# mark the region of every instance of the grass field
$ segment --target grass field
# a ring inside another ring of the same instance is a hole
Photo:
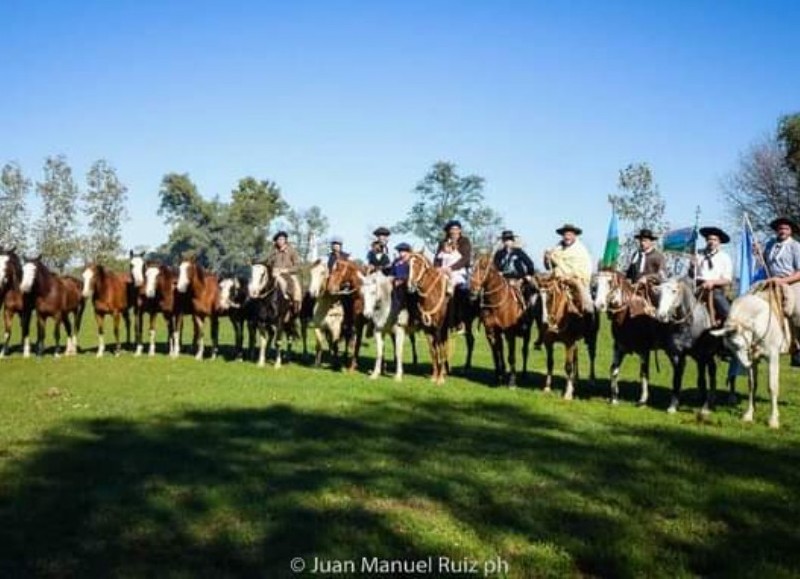
[[[440,557],[477,562],[480,576],[485,561],[504,560],[509,577],[601,576],[606,577],[787,577],[800,575],[800,399],[797,372],[783,366],[782,430],[767,429],[767,400],[761,396],[755,425],[740,423],[741,407],[721,405],[708,421],[697,420],[697,391],[687,386],[680,413],[666,415],[668,373],[663,355],[649,408],[634,407],[636,362],[626,360],[621,406],[605,403],[610,345],[604,325],[598,364],[600,382],[594,389],[581,382],[573,403],[541,393],[543,353],[532,353],[533,375],[517,390],[490,387],[490,359],[483,335],[479,336],[474,377],[451,377],[443,388],[428,383],[425,362],[399,385],[387,377],[371,382],[363,372],[372,364],[373,349],[366,347],[360,375],[290,364],[277,371],[237,362],[123,356],[98,360],[91,351],[74,358],[23,360],[18,352],[0,364],[0,577],[291,577],[290,560],[353,562],[359,572],[362,558],[414,561],[433,557],[436,576]],[[81,346],[94,348],[94,325],[86,315]],[[224,322],[223,342],[230,343],[229,324]],[[685,384],[695,383],[692,363]],[[455,362],[464,360],[460,339]]]

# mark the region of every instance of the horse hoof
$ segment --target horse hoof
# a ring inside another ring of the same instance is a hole
[[[103,352],[97,352],[96,356],[98,359],[103,357]]]
[[[670,414],[675,414],[677,411],[677,407],[672,405],[667,409],[667,413]]]
[[[780,425],[778,419],[770,419],[768,425],[769,423],[769,428],[774,429],[779,429]]]
[[[380,375],[379,373],[373,372],[374,373],[370,373],[369,378],[372,380],[376,380]]]
[[[618,399],[614,398],[612,398],[609,400],[609,404],[613,406],[615,406],[619,405],[619,403]]]
[[[563,400],[568,401],[572,401],[573,399],[573,395],[569,394],[564,394],[563,399]]]
[[[636,403],[636,407],[641,408],[646,407],[647,405],[647,401],[646,399],[642,400],[641,399]]]
[[[552,392],[552,391],[551,387],[547,386],[543,388],[543,393],[547,394],[551,394]]]
[[[753,415],[747,413],[742,416],[742,421],[748,423],[752,423],[753,421]]]
[[[401,375],[397,375],[394,377],[394,381],[398,383],[401,383],[403,380],[403,376]]]

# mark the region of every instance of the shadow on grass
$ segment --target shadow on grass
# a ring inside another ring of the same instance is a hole
[[[710,430],[617,426],[600,436],[537,412],[507,404],[460,404],[398,398],[365,404],[346,415],[301,411],[285,405],[158,416],[144,424],[118,419],[75,421],[46,434],[32,455],[6,461],[0,495],[0,576],[173,576],[290,577],[289,562],[295,556],[361,560],[362,556],[410,559],[432,556],[488,558],[498,555],[509,561],[511,576],[580,575],[615,577],[695,575],[728,577],[800,573],[800,504],[793,498],[800,483],[800,450],[726,440]]]

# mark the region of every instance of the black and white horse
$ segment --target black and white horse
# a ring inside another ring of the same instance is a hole
[[[223,277],[219,283],[219,293],[218,316],[223,317],[228,317],[233,327],[235,348],[234,353],[234,359],[242,359],[244,355],[243,350],[244,328],[248,315],[249,304],[248,299],[248,281],[241,277]]]
[[[270,344],[275,343],[276,357],[274,365],[276,369],[281,367],[283,359],[283,338],[287,337],[287,354],[291,353],[292,338],[296,336],[295,319],[291,301],[278,286],[269,266],[262,264],[252,264],[248,287],[248,293],[251,303],[248,319],[250,334],[250,350],[253,351],[255,336],[257,330],[260,341],[258,366],[263,367],[266,363],[266,353]]]

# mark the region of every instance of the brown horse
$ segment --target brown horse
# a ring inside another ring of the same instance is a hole
[[[0,304],[3,308],[4,316],[4,335],[2,349],[0,353],[0,358],[5,357],[8,353],[14,315],[23,313],[23,296],[19,288],[22,277],[22,265],[14,247],[7,249],[0,249]]]
[[[343,334],[345,338],[345,357],[348,351],[352,348],[352,356],[348,369],[355,372],[358,368],[358,360],[362,339],[363,329],[366,322],[364,315],[364,302],[361,290],[363,279],[363,275],[357,263],[346,259],[338,259],[334,263],[327,278],[326,291],[327,295],[338,297],[344,311],[343,326]]]
[[[73,355],[77,353],[77,335],[80,330],[80,324],[85,302],[81,294],[81,282],[74,278],[58,276],[49,270],[39,257],[25,259],[20,289],[23,295],[24,306],[22,315],[23,327],[24,356],[28,357],[30,353],[29,325],[33,311],[37,313],[37,355],[42,356],[44,352],[44,343],[47,318],[54,318],[55,357],[60,355],[61,324],[63,324],[67,333],[66,355]]]
[[[563,399],[572,400],[574,393],[574,385],[578,376],[578,353],[577,342],[582,339],[586,342],[590,359],[590,379],[593,384],[595,377],[596,344],[599,327],[599,319],[593,311],[587,312],[582,311],[581,302],[581,290],[577,282],[569,278],[539,274],[534,277],[536,287],[539,291],[541,303],[539,307],[541,315],[537,320],[540,336],[546,348],[547,370],[545,392],[551,392],[554,361],[553,353],[554,343],[563,343],[565,347],[565,371],[567,382]]]
[[[416,293],[418,297],[415,315],[428,339],[432,368],[431,380],[439,385],[444,383],[448,370],[449,343],[448,336],[448,307],[451,299],[447,292],[448,282],[447,275],[435,267],[423,254],[414,252],[409,256],[409,269],[408,288],[410,292]]]
[[[186,298],[180,302],[185,306],[179,313],[177,331],[179,335],[182,324],[182,316],[187,313],[192,315],[194,330],[193,342],[197,360],[202,360],[204,355],[204,326],[206,318],[210,318],[212,346],[212,359],[216,358],[218,351],[219,319],[219,282],[217,276],[208,272],[196,261],[195,256],[181,261],[176,290]],[[176,336],[178,351],[180,347],[179,337]]]
[[[107,270],[104,266],[97,264],[90,264],[83,270],[83,287],[82,294],[84,298],[92,300],[98,335],[97,357],[103,357],[105,350],[104,325],[105,316],[110,315],[113,319],[113,330],[116,343],[115,355],[119,355],[121,350],[119,333],[120,320],[124,318],[127,342],[130,342],[130,315],[129,311],[132,305],[129,292],[130,280],[129,275],[116,273]]]
[[[479,312],[493,356],[497,383],[516,386],[516,337],[522,338],[523,377],[527,374],[527,362],[532,325],[532,319],[528,314],[528,308],[524,298],[495,267],[491,256],[483,255],[476,262],[470,282],[470,290],[479,300],[480,307]],[[509,371],[506,375],[505,361],[503,354],[504,338],[508,346],[508,359]]]
[[[144,313],[149,314],[149,356],[155,356],[155,324],[158,314],[161,313],[167,325],[167,330],[169,353],[171,357],[178,357],[178,343],[180,336],[175,330],[177,317],[179,309],[175,288],[177,277],[171,268],[165,265],[156,263],[146,263],[144,275],[145,280],[138,297],[137,310],[136,335],[137,345],[136,356],[140,356],[143,350],[142,331]]]

